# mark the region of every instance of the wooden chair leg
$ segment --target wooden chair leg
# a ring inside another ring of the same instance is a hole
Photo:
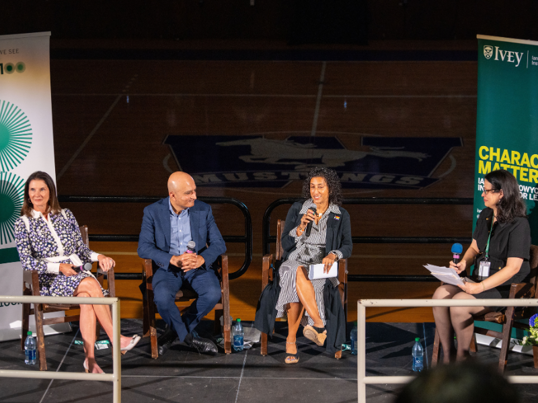
[[[503,373],[507,363],[507,355],[510,343],[510,338],[512,327],[513,319],[515,307],[507,307],[505,323],[503,326],[501,354],[500,352],[498,367],[500,373]]]
[[[232,350],[231,335],[230,303],[229,291],[230,289],[229,284],[228,255],[221,255],[221,265],[222,285],[221,283],[222,296],[221,296],[223,308],[223,326],[224,348],[226,354],[231,354]]]
[[[144,298],[143,301],[143,337],[147,337],[150,336],[150,329],[149,310],[147,298]]]
[[[45,348],[44,332],[43,325],[43,311],[42,304],[35,304],[34,314],[35,318],[36,325],[37,343],[37,349],[39,357],[39,361],[40,371],[47,371],[47,366]]]
[[[268,349],[268,335],[265,333],[261,333],[261,355],[263,356],[267,356],[268,354],[267,347]]]
[[[473,336],[470,345],[470,351],[474,353],[476,353],[478,348],[477,349],[476,333],[473,333]]]
[[[440,338],[436,328],[435,333],[433,348],[432,354],[431,365],[433,367],[437,365],[439,359],[440,347]]]
[[[155,319],[156,310],[155,305],[153,302],[153,291],[148,289],[147,298],[148,296],[147,303],[147,316],[149,331],[150,340],[151,348],[151,355],[153,359],[158,359],[158,343]]]
[[[22,304],[22,315],[21,336],[21,350],[25,351],[24,350],[24,344],[26,340],[27,336],[27,333],[29,329],[29,325],[30,305],[32,304]]]

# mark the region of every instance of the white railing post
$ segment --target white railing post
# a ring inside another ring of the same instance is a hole
[[[89,381],[106,381],[113,382],[113,403],[121,403],[121,358],[120,335],[120,306],[119,299],[110,297],[105,298],[79,297],[55,297],[33,296],[0,296],[0,302],[40,304],[40,303],[57,304],[82,305],[86,304],[95,305],[112,305],[113,333],[113,374],[97,374],[74,372],[29,371],[27,370],[0,370],[0,377],[42,379],[78,380]]]
[[[433,300],[417,299],[366,299],[357,301],[357,324],[358,328],[357,341],[357,365],[358,403],[366,403],[366,385],[371,384],[404,384],[412,380],[414,376],[366,376],[365,359],[366,361],[366,337],[365,333],[366,323],[366,315],[365,310],[369,307],[434,307],[441,306],[445,307],[458,306],[462,307],[483,306],[505,306],[526,307],[531,306],[538,307],[538,299],[479,299],[469,300],[437,299]],[[507,379],[510,383],[521,384],[525,383],[534,384],[538,384],[538,375],[532,376],[508,376]]]

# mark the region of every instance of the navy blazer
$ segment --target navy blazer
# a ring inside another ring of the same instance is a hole
[[[327,224],[326,241],[326,256],[333,250],[339,250],[342,254],[344,259],[349,258],[352,252],[353,244],[351,233],[350,215],[345,209],[339,206],[341,214],[329,213]],[[289,232],[300,224],[302,215],[300,213],[303,203],[301,202],[295,202],[288,212],[286,219],[284,228],[281,239],[283,251],[282,261],[285,261],[291,252],[296,249],[295,239],[289,235]]]
[[[172,255],[170,251],[171,227],[170,223],[169,196],[145,208],[138,246],[138,254],[141,258],[153,260],[157,266],[168,269]],[[189,216],[192,238],[196,245],[195,252],[205,259],[204,268],[210,268],[217,258],[226,251],[225,243],[215,222],[211,207],[206,203],[196,200],[194,206],[189,209]]]

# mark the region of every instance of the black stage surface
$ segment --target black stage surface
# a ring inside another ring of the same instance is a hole
[[[269,356],[261,357],[259,345],[243,352],[226,355],[221,350],[217,356],[200,355],[176,342],[168,352],[157,360],[152,359],[149,352],[149,338],[143,339],[137,347],[122,357],[122,401],[131,403],[146,402],[195,402],[199,403],[258,402],[357,402],[356,359],[347,350],[339,361],[324,354],[322,349],[301,336],[298,340],[300,362],[296,365],[284,365],[286,324],[279,321],[275,336],[269,344]],[[427,346],[425,364],[430,362],[434,328],[432,323],[367,323],[367,374],[372,375],[411,375],[411,350],[415,337],[420,337]],[[0,401],[24,403],[112,402],[112,385],[106,382],[57,381],[28,379],[0,378]],[[82,346],[74,344],[74,339],[81,339],[76,328],[71,333],[46,337],[49,371],[82,371],[83,353]],[[20,351],[18,340],[0,343],[1,358],[0,365],[2,370],[38,370],[24,365],[24,354]],[[532,369],[532,356],[513,353],[509,355],[507,375],[538,375],[538,370]],[[399,385],[374,385],[367,388],[367,403],[393,401]],[[499,350],[479,345],[478,360],[495,366]],[[538,391],[538,385],[520,385],[523,403],[535,402]],[[128,335],[140,332],[141,320],[122,320],[122,333]],[[113,371],[110,350],[97,351],[98,361],[106,372]],[[204,321],[199,327],[199,334],[207,336],[206,329],[212,329],[212,322]],[[244,326],[252,326],[247,321]]]

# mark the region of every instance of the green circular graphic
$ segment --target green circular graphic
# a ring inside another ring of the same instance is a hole
[[[7,74],[12,74],[15,70],[15,68],[13,64],[12,63],[8,63],[4,65],[4,70],[6,73]]]
[[[2,208],[0,211],[0,245],[7,244],[14,240],[14,224],[19,215],[23,204],[24,190],[24,180],[15,174],[6,172],[0,172],[0,204]]]
[[[16,71],[20,73],[24,72],[26,67],[25,65],[26,64],[22,62],[18,62],[15,67]]]
[[[32,129],[29,120],[23,111],[16,106],[6,101],[0,101],[0,171],[9,171],[13,169],[22,162],[27,155],[30,149],[32,141]]]

